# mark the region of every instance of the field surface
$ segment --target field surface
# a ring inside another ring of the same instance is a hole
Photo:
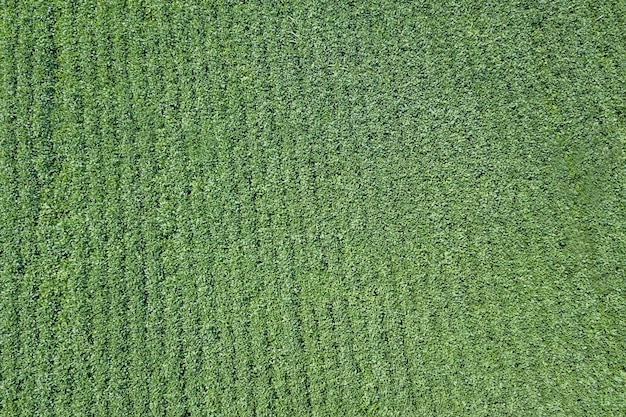
[[[231,1],[0,1],[0,416],[626,416],[626,5],[625,1]]]

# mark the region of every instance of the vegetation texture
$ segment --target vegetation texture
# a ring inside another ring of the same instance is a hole
[[[626,2],[622,1],[272,1],[0,1],[0,416],[624,416],[626,407]]]

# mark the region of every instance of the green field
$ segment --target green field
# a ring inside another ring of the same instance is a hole
[[[563,1],[164,1],[22,1],[0,0],[0,416],[626,416],[626,4],[625,0]]]

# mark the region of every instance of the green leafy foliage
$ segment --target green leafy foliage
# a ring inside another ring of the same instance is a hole
[[[626,7],[623,1],[488,2],[310,1],[93,1],[0,1],[0,415],[337,416],[599,416],[624,415],[626,408]]]

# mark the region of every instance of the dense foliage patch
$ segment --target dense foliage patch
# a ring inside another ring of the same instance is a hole
[[[263,415],[592,416],[624,415],[626,408],[626,3],[622,1],[426,1],[101,1],[2,1],[0,32],[0,415],[233,416]]]

